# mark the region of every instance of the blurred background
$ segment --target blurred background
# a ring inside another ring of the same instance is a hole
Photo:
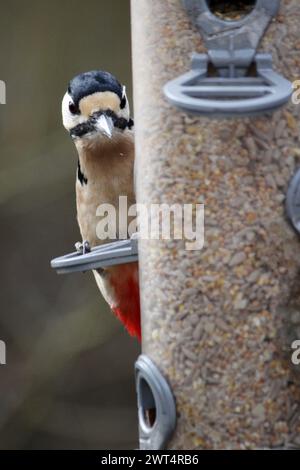
[[[91,273],[59,276],[50,267],[50,259],[74,250],[74,244],[80,237],[75,216],[75,173],[77,161],[75,148],[61,124],[61,100],[70,79],[78,73],[93,69],[109,70],[127,85],[128,93],[131,97],[131,69],[129,0],[75,0],[29,1],[12,0],[1,3],[0,33],[0,79],[7,83],[7,105],[0,105],[0,140],[1,144],[0,189],[1,232],[0,311],[0,339],[7,343],[7,366],[0,366],[0,449],[128,449],[137,447],[137,419],[133,367],[134,361],[139,353],[139,345],[130,338],[110,313],[99,293]]]

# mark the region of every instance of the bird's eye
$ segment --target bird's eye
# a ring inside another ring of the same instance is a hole
[[[76,105],[72,102],[70,102],[69,105],[69,109],[72,114],[77,114],[78,111]]]

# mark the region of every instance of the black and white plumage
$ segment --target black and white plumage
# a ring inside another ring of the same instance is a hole
[[[118,208],[119,196],[127,196],[127,203],[128,207],[135,204],[135,199],[133,179],[134,167],[134,146],[133,121],[130,116],[129,106],[125,87],[110,73],[102,71],[91,71],[79,75],[71,80],[62,102],[62,111],[63,123],[74,142],[79,156],[77,171],[76,187],[77,217],[83,241],[87,241],[92,247],[106,242],[99,238],[97,208],[102,204],[110,204],[114,206],[117,214],[117,235],[127,229],[131,220],[127,215],[122,217],[120,223],[126,223],[126,227],[119,226]],[[100,271],[94,271],[95,278],[102,294],[114,312],[125,325],[130,334],[135,335],[140,338],[140,312],[137,262],[125,265],[116,266]]]

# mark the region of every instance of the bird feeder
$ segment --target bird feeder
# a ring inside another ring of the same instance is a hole
[[[132,0],[133,69],[136,137],[137,194],[139,204],[205,204],[205,244],[202,250],[187,251],[183,240],[139,240],[139,256],[142,314],[143,354],[137,363],[137,389],[139,398],[140,444],[142,449],[245,449],[300,448],[300,369],[291,365],[292,341],[300,338],[300,262],[299,225],[299,176],[295,177],[300,161],[300,109],[291,98],[293,81],[299,78],[299,41],[300,3],[289,0],[226,1],[208,0]]]
[[[207,54],[194,54],[192,62],[192,70],[171,81],[165,85],[165,94],[171,103],[188,112],[210,116],[248,116],[275,110],[288,102],[292,93],[292,84],[279,73],[273,69],[272,55],[267,53],[257,53],[257,48],[270,22],[278,12],[280,0],[258,0],[250,13],[237,20],[228,21],[214,15],[211,9],[211,3],[204,0],[184,0],[183,4],[202,37],[207,50]],[[209,64],[215,68],[216,74],[209,76]]]

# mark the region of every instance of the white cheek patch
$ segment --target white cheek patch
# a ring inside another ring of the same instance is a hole
[[[67,91],[63,98],[62,103],[62,118],[64,127],[69,131],[71,129],[87,120],[86,118],[80,115],[74,115],[70,112],[69,108],[69,104],[73,102],[72,98],[69,94]]]
[[[126,93],[126,88],[127,87],[123,86],[122,94],[122,98],[126,97],[126,103],[125,107],[118,112],[118,116],[126,119],[127,120],[128,120],[130,116],[130,112],[128,99]]]

